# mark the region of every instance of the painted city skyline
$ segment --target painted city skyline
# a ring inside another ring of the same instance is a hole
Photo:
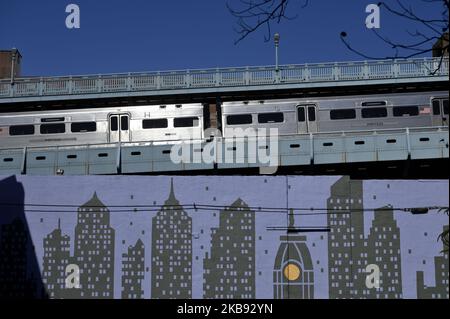
[[[45,287],[50,298],[417,298],[442,298],[448,295],[448,254],[440,254],[442,243],[435,240],[444,226],[446,216],[438,215],[413,216],[405,213],[401,215],[392,209],[401,206],[403,199],[392,200],[392,196],[408,183],[409,189],[421,189],[423,196],[408,198],[423,206],[445,205],[448,181],[428,181],[424,188],[423,181],[353,181],[345,177],[321,177],[313,190],[310,179],[303,177],[241,177],[242,184],[231,184],[223,177],[205,178],[197,177],[189,184],[181,177],[152,177],[130,178],[104,177],[103,183],[91,184],[84,189],[87,196],[77,203],[64,201],[65,190],[58,179],[18,177],[25,190],[25,203],[49,204],[52,200],[69,206],[65,212],[25,211]],[[72,263],[80,264],[80,289],[76,291],[64,289],[65,267]],[[365,265],[376,262],[381,268],[381,288],[376,291],[365,286]],[[269,226],[298,227],[321,226],[330,228],[330,232],[294,234],[268,230]],[[408,249],[408,236],[412,236],[412,227],[423,228],[423,243]],[[42,196],[46,186],[38,188],[33,185],[52,185],[56,191],[47,198]],[[304,214],[312,208],[327,208],[327,214]],[[281,212],[262,212],[266,207],[295,208]],[[267,198],[258,196],[263,190],[274,195]],[[77,185],[81,188],[89,183],[81,178]],[[38,184],[39,179],[47,179],[46,184]],[[426,198],[428,188],[434,198]],[[123,200],[125,188],[128,198]],[[350,252],[353,259],[345,258]]]

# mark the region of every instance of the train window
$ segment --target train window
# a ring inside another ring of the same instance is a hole
[[[122,131],[130,129],[128,127],[128,116],[126,115],[120,117],[121,121],[121,129]]]
[[[113,131],[117,131],[118,129],[118,116],[112,116],[110,119],[110,130]]]
[[[311,106],[310,106],[308,108],[308,121],[314,121],[316,120],[316,116],[315,107]]]
[[[362,109],[361,112],[362,118],[376,118],[387,117],[387,109],[383,107],[377,107],[375,108],[370,108]]]
[[[305,122],[305,111],[304,107],[299,107],[298,110],[298,122]]]
[[[10,126],[9,129],[9,134],[12,135],[33,135],[35,131],[34,125],[18,125],[14,126]]]
[[[277,123],[284,122],[284,114],[280,112],[276,112],[278,113],[262,113],[258,114],[258,122],[261,123]]]
[[[59,123],[57,124],[41,124],[40,127],[40,133],[43,134],[50,134],[65,133],[65,124],[63,123]]]
[[[253,124],[252,123],[252,115],[250,114],[242,114],[238,115],[233,115],[227,116],[227,124],[230,125]]]
[[[394,107],[393,110],[393,115],[397,117],[405,116],[406,115],[411,116],[415,116],[419,115],[419,110],[418,106],[403,106],[399,107]]]
[[[96,130],[96,122],[76,122],[71,124],[71,132],[78,132],[82,133],[87,132],[95,132]]]
[[[175,118],[174,121],[174,127],[194,127],[199,126],[199,118],[197,117],[185,117],[181,118]]]
[[[330,113],[330,119],[333,120],[352,119],[356,118],[356,113],[355,109],[341,109],[339,110],[331,110]]]
[[[166,119],[144,119],[142,122],[143,129],[152,129],[167,128],[168,126],[168,120]]]
[[[439,100],[433,100],[432,103],[433,111],[433,115],[440,115],[440,105]]]
[[[363,102],[362,105],[363,107],[368,106],[386,106],[386,102],[384,101],[374,101],[370,102]]]
[[[450,114],[449,113],[449,100],[447,99],[445,100],[443,100],[443,113],[446,115]]]

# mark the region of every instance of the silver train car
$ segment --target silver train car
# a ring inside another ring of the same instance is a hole
[[[125,142],[139,142],[150,141],[154,142],[169,141],[178,141],[188,138],[203,139],[203,104],[178,104],[176,105],[154,105],[130,107],[43,111],[0,114],[0,148],[22,148],[20,147],[79,145]]]
[[[448,126],[448,90],[438,92],[412,93],[359,96],[296,99],[238,102],[225,102],[222,106],[223,137],[241,136],[250,136],[257,133],[257,129],[265,129],[268,134],[270,128],[277,128],[280,135],[304,134],[322,132],[363,131],[377,129],[390,129],[414,127]],[[249,128],[253,129],[243,131]]]
[[[223,102],[222,109],[221,126],[223,137],[237,137],[254,135],[258,129],[277,128],[279,135],[307,134],[321,132],[364,131],[376,129],[400,129],[408,127],[448,126],[448,91],[411,93],[339,97],[325,97],[298,99],[257,101]],[[147,142],[162,143],[195,139],[199,140],[211,137],[205,135],[205,121],[202,103],[169,105],[151,105],[124,107],[88,108],[84,109],[4,113],[0,113],[0,148],[19,148],[28,147],[82,145],[127,142]]]

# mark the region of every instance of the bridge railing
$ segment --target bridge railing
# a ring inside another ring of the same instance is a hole
[[[0,98],[39,96],[52,96],[120,92],[147,91],[179,89],[225,87],[250,86],[301,83],[347,81],[410,78],[428,78],[448,76],[449,72],[449,58],[420,58],[422,59],[391,60],[327,63],[280,66],[278,70],[273,66],[230,68],[195,70],[95,75],[79,76],[21,78],[14,79],[13,83],[8,79],[0,80]]]

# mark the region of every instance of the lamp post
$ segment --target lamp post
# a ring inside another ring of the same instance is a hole
[[[275,53],[275,58],[276,62],[275,67],[276,72],[278,73],[279,69],[278,58],[278,49],[279,47],[280,37],[279,33],[275,33],[274,35]]]

